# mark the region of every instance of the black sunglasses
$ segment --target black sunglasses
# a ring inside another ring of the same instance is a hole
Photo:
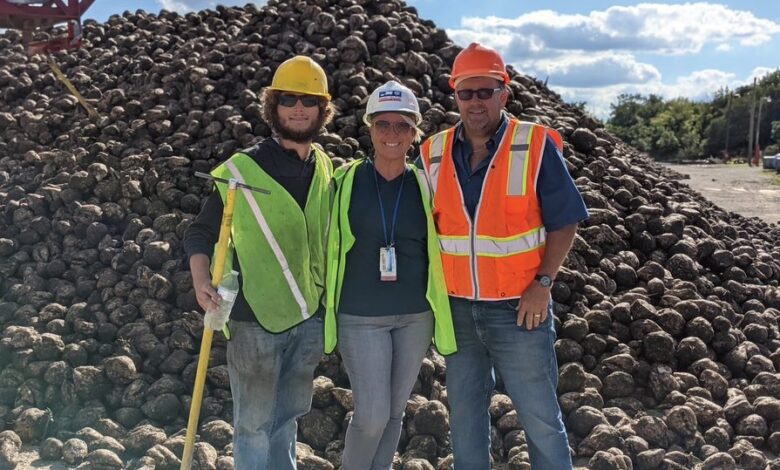
[[[299,100],[303,105],[303,106],[308,108],[318,106],[320,102],[320,98],[313,96],[307,95],[303,95],[281,94],[278,99],[278,104],[285,107],[294,107]]]
[[[401,134],[409,132],[413,128],[409,123],[402,121],[392,123],[384,120],[377,120],[372,123],[372,126],[378,128],[376,129],[383,133],[388,133],[391,128],[397,134]]]
[[[456,92],[459,99],[466,101],[471,100],[476,93],[477,98],[481,100],[487,100],[491,98],[494,94],[503,90],[502,86],[497,88],[482,88],[474,90],[472,89],[467,89],[459,90]]]

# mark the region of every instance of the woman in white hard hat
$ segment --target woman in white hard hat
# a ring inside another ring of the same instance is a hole
[[[353,162],[336,170],[336,196],[331,217],[327,259],[327,303],[325,325],[325,352],[332,353],[338,339],[341,356],[350,379],[355,409],[346,436],[342,464],[343,470],[390,470],[399,439],[405,407],[432,337],[440,354],[453,354],[456,349],[449,305],[430,203],[430,189],[422,171],[405,162],[412,143],[421,140],[419,104],[410,89],[393,80],[375,89],[369,98],[364,120],[369,129],[374,151],[372,158]]]

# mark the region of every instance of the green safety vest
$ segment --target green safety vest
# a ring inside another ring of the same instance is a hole
[[[348,215],[352,193],[355,170],[364,160],[358,160],[348,165],[337,169],[334,176],[336,183],[336,197],[331,215],[327,254],[327,282],[325,328],[325,353],[332,353],[337,343],[337,323],[336,318],[345,269],[347,254],[354,244],[355,238],[350,228]],[[423,205],[427,220],[427,246],[429,266],[426,297],[434,313],[435,325],[433,343],[441,354],[448,355],[457,351],[448,295],[446,289],[437,235],[432,215],[430,189],[426,178],[415,166],[407,165],[414,173],[421,191]]]
[[[291,195],[277,182],[259,167],[249,154],[237,153],[212,171],[213,176],[226,179],[235,179],[248,185],[269,190],[271,194],[263,194],[239,187],[236,194],[231,237],[232,244],[226,259],[225,272],[229,272],[235,249],[241,268],[241,289],[258,322],[267,330],[274,333],[283,332],[306,320],[316,312],[325,287],[325,245],[332,195],[332,162],[319,146],[313,146],[315,158],[315,171],[303,211]],[[227,184],[217,183],[217,187],[224,204],[227,194]],[[229,339],[227,328],[223,331]]]

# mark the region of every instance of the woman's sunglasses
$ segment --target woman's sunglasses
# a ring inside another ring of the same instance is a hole
[[[383,120],[377,120],[372,123],[372,126],[377,128],[378,132],[379,131],[386,134],[390,132],[391,127],[395,134],[401,134],[409,132],[413,127],[408,123],[403,121],[393,122],[393,123]]]
[[[482,88],[474,90],[472,89],[466,89],[460,90],[456,92],[459,99],[466,101],[471,100],[476,93],[477,98],[481,100],[487,100],[491,98],[495,93],[499,92],[504,89],[501,87],[496,88]]]
[[[303,105],[303,106],[308,108],[318,106],[320,102],[320,98],[315,96],[307,95],[303,95],[281,94],[278,99],[278,104],[285,107],[294,107],[299,100]]]

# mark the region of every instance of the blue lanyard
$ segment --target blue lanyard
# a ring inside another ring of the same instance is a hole
[[[401,175],[401,185],[398,192],[393,212],[389,240],[388,239],[387,227],[385,213],[382,199],[379,187],[376,167],[372,165],[374,170],[373,173],[377,192],[378,200],[382,222],[385,241],[387,247],[394,246],[394,236],[396,221],[405,179],[405,174],[406,170],[404,167],[404,171]]]

